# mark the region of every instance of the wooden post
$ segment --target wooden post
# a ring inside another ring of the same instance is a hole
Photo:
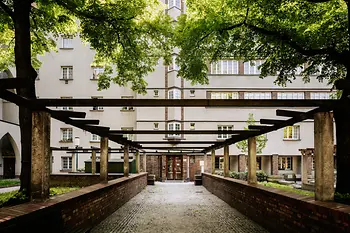
[[[215,174],[215,150],[212,150],[211,153],[211,165],[212,163],[211,171],[212,169],[211,173],[214,174]]]
[[[229,177],[229,145],[225,145],[224,148],[224,177]]]
[[[207,161],[208,157],[206,152],[204,155],[204,172],[205,172],[209,171],[207,169]]]
[[[74,172],[76,172],[76,156],[74,151],[72,154],[72,167],[71,171]]]
[[[124,176],[127,177],[129,176],[129,145],[124,145]]]
[[[108,137],[101,137],[100,154],[100,178],[101,182],[106,183],[108,182]]]
[[[139,173],[140,171],[140,155],[139,151],[136,151],[135,155],[136,163],[136,173]]]
[[[43,200],[49,198],[49,192],[50,184],[49,186],[50,174],[50,166],[51,156],[50,139],[51,117],[49,113],[43,112],[32,112],[32,143],[31,180],[31,187],[30,200]]]
[[[147,172],[147,157],[146,153],[143,153],[143,172]]]
[[[315,199],[322,201],[330,201],[334,200],[334,159],[333,155],[334,151],[334,145],[333,122],[333,114],[330,112],[319,112],[314,115],[314,147],[315,169]]]
[[[255,184],[257,183],[256,168],[256,137],[251,137],[249,138],[248,139],[248,176],[247,180],[249,184]]]
[[[91,163],[91,167],[92,175],[95,175],[96,173],[96,151],[94,150],[92,150]]]

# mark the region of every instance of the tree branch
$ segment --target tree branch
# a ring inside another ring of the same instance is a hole
[[[3,1],[0,1],[0,8],[11,17],[11,18],[14,22],[15,20],[14,12],[10,9],[10,7],[6,5]]]

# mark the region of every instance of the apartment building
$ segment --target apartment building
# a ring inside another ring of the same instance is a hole
[[[260,80],[258,67],[263,61],[258,60],[247,62],[232,60],[221,60],[210,65],[208,76],[210,85],[198,85],[192,86],[190,82],[177,76],[178,67],[175,61],[176,57],[176,50],[174,51],[172,65],[166,66],[160,60],[154,71],[145,78],[148,83],[146,95],[137,94],[127,87],[112,85],[108,90],[98,91],[97,86],[98,73],[103,72],[103,67],[91,67],[95,52],[88,45],[84,45],[79,37],[61,37],[58,42],[58,52],[50,52],[41,58],[42,64],[36,84],[38,98],[127,98],[150,99],[324,99],[330,98],[330,86],[319,82],[313,77],[309,84],[304,84],[300,77],[286,87],[281,87],[274,84],[275,77],[271,76]],[[247,118],[251,112],[255,119],[267,118],[272,119],[276,118],[276,108],[246,108],[208,107],[140,107],[136,108],[128,106],[116,108],[96,106],[92,108],[85,108],[66,106],[61,110],[83,111],[87,113],[86,119],[99,119],[102,126],[106,126],[116,130],[129,130],[133,129],[144,130],[220,130],[243,129],[246,125]],[[267,134],[267,145],[257,159],[257,168],[271,175],[292,173],[301,174],[301,156],[299,149],[313,147],[313,120],[308,120],[298,124]],[[204,155],[200,154],[191,156],[181,154],[169,156],[159,153],[148,153],[147,158],[147,171],[156,175],[157,180],[178,180],[193,179],[195,174],[203,171],[203,165]],[[52,119],[51,138],[51,146],[58,148],[84,148],[99,147],[99,136],[81,130],[61,122]],[[124,135],[134,141],[165,141],[170,143],[161,145],[165,147],[178,147],[183,146],[178,142],[185,141],[223,141],[231,136],[227,134],[211,135],[180,134],[164,135],[159,134],[145,135]],[[53,151],[52,172],[57,173],[84,170],[86,162],[90,160],[90,154],[78,154],[62,151]],[[15,148],[16,174],[19,166],[19,130],[16,125],[0,122],[0,132],[0,136],[10,134]],[[246,155],[237,149],[236,145],[231,145],[229,149],[230,159],[230,170],[237,171],[246,171]],[[16,107],[3,101],[0,105],[1,119],[17,123],[18,119]],[[168,0],[166,13],[175,19],[186,10],[183,1],[177,0]],[[223,148],[216,151],[216,157],[215,166],[218,170],[222,169]],[[121,162],[122,154],[112,152],[109,156],[109,162]],[[121,148],[117,143],[110,142],[109,147],[114,148]],[[210,156],[208,156],[208,169],[210,169]],[[147,144],[147,146],[161,146],[157,144]],[[4,157],[0,156],[0,161],[3,165]],[[306,111],[306,108],[297,108],[301,111]],[[0,171],[4,174],[5,166]],[[194,144],[185,147],[199,146]],[[205,147],[211,144],[201,144]],[[75,142],[78,137],[79,145]]]

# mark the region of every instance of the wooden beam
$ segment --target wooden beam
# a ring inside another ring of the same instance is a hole
[[[249,134],[253,132],[254,131],[240,130],[176,130],[178,131],[171,130],[173,131],[167,130],[110,130],[110,134],[122,135],[123,134]]]
[[[86,113],[84,112],[65,111],[63,111],[51,110],[50,112],[52,117],[57,118],[72,117],[70,118],[84,118],[86,117]],[[70,119],[72,120],[74,119]]]
[[[267,129],[273,126],[259,125],[249,125],[248,127],[249,129],[260,130]]]
[[[279,124],[285,121],[283,120],[268,119],[260,119],[260,124],[267,124],[272,125]]]
[[[139,107],[188,107],[316,107],[325,105],[330,106],[336,103],[336,100],[315,100],[311,99],[297,100],[283,100],[267,99],[263,100],[231,99],[160,99],[36,99],[33,103],[49,107],[69,106],[82,107],[91,107],[95,106],[114,107],[130,106]]]
[[[213,144],[217,142],[218,141],[185,141],[187,140],[172,141],[168,140],[170,141],[132,141],[139,144]]]
[[[202,149],[205,147],[141,147],[145,150],[149,149],[158,150],[188,150],[190,151],[198,149]]]
[[[74,120],[72,119],[73,122],[77,124],[90,125],[98,125],[100,121],[99,120],[91,119],[85,119],[81,120],[81,119],[78,120],[74,119]]]
[[[295,111],[287,110],[276,110],[276,114],[277,116],[290,117],[296,117],[306,112]]]
[[[34,85],[34,81],[30,80],[32,79],[24,78],[9,78],[5,79],[0,79],[0,89],[10,89],[23,88]]]
[[[0,98],[2,98],[2,99],[13,103],[19,106],[25,106],[30,107],[29,103],[29,99],[22,97],[10,91],[4,89],[0,89]]]

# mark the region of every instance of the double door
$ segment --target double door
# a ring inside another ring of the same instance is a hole
[[[183,157],[181,156],[167,156],[166,161],[167,166],[166,173],[167,180],[182,180],[183,178],[183,173],[182,169],[183,165]]]

